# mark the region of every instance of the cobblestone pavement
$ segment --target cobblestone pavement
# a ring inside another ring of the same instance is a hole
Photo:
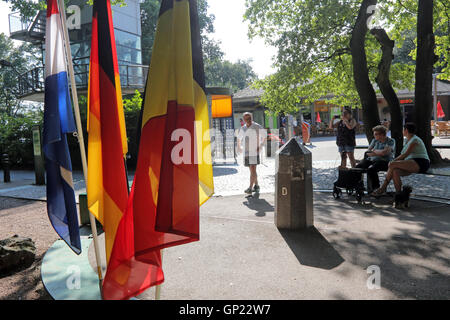
[[[249,170],[238,161],[238,165],[214,166],[214,175],[215,195],[225,196],[238,194],[242,194],[244,189],[248,188],[249,174]],[[444,176],[414,175],[402,178],[403,183],[413,186],[413,195],[450,199],[450,177]],[[337,179],[337,171],[336,167],[340,164],[339,160],[320,160],[318,161],[313,161],[313,168],[312,177],[314,190],[332,190],[333,184]],[[259,183],[261,188],[261,192],[273,192],[275,181],[275,159],[266,159],[257,169]],[[393,186],[391,182],[389,189],[393,191]],[[380,180],[383,181],[384,177],[380,176]]]
[[[337,168],[340,164],[340,160],[335,143],[335,137],[317,137],[312,139],[312,146],[307,146],[312,153],[313,167],[312,177],[313,183],[314,190],[331,190],[338,175]],[[242,194],[244,190],[248,187],[249,179],[249,170],[243,166],[242,160],[242,156],[237,156],[237,165],[214,165],[214,175],[215,195],[225,196],[229,195]],[[435,197],[445,199],[450,199],[450,177],[446,176],[419,175],[415,174],[410,176],[402,178],[403,183],[413,186],[413,194],[417,196]],[[275,158],[263,158],[261,165],[257,166],[258,180],[261,187],[261,192],[273,192],[275,181]],[[436,138],[433,144],[450,144],[450,139],[440,138]],[[355,159],[362,159],[365,150],[359,149],[355,149]],[[357,138],[357,145],[366,145],[367,141],[364,136],[360,135]],[[450,158],[450,149],[439,149],[443,157]],[[380,173],[380,181],[384,181],[384,173]],[[393,184],[391,183],[388,190],[393,191]],[[442,169],[450,173],[450,167]]]
[[[313,167],[312,177],[313,181],[314,190],[332,190],[333,182],[337,180],[337,168],[340,162],[334,137],[313,138],[313,145],[307,147],[312,151]],[[217,164],[213,166],[215,193],[216,196],[225,196],[243,194],[249,183],[249,170],[243,165],[241,154],[237,159],[237,164]],[[45,200],[45,186],[32,185],[34,181],[34,171],[12,171],[11,176],[11,184],[0,183],[0,196],[6,196],[31,199],[38,199]],[[413,186],[413,195],[422,196],[450,199],[450,176],[415,175],[401,178],[404,183]],[[259,183],[261,188],[261,192],[274,192],[275,176],[275,158],[262,158],[262,162],[257,169]],[[74,172],[74,185],[76,194],[85,193],[85,186],[82,172]],[[356,149],[355,158],[360,160],[363,156],[364,150]],[[363,136],[358,136],[357,145],[368,144]],[[450,158],[450,149],[442,149],[441,153],[445,157]],[[435,144],[450,144],[450,139],[441,139]],[[129,180],[133,180],[133,173],[130,171]],[[3,172],[0,170],[0,179],[3,179]],[[393,190],[392,182],[389,188]],[[450,171],[450,167],[443,170]],[[380,176],[382,182],[384,177]]]

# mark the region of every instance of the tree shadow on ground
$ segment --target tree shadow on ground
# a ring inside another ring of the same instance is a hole
[[[250,209],[256,211],[255,216],[260,217],[264,217],[269,212],[274,212],[274,206],[270,204],[267,200],[263,199],[260,199],[260,197],[259,193],[255,193],[251,196],[248,196],[246,201],[242,203]]]
[[[213,166],[213,176],[216,177],[227,175],[237,174],[238,170],[234,168],[221,167]]]
[[[314,226],[303,230],[287,230],[279,229],[280,233],[298,260],[301,265],[317,268],[329,270],[339,266],[344,260],[341,256],[327,240],[322,235]]]
[[[8,197],[1,197],[0,195],[0,211],[4,210],[10,210],[16,208],[33,204],[33,201],[20,199],[16,199]],[[0,217],[4,215],[0,212]]]
[[[418,299],[448,299],[450,295],[450,207],[447,205],[415,200],[410,200],[410,209],[402,210],[392,208],[392,198],[386,197],[372,200],[364,205],[358,204],[355,200],[342,199],[337,201],[333,199],[332,194],[317,195],[315,210],[320,213],[315,215],[315,220],[324,226],[323,233],[334,248],[342,255],[346,262],[359,267],[364,271],[373,264],[379,266],[381,271],[381,287],[388,290],[401,299],[409,298]],[[371,225],[372,221],[381,227],[376,229],[372,227],[362,227]],[[352,277],[354,274],[347,274],[342,270],[337,270],[347,277]]]

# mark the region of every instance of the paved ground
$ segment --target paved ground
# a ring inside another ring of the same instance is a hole
[[[337,172],[336,167],[340,165],[340,159],[335,142],[335,137],[319,137],[312,139],[313,145],[308,147],[312,153],[313,165],[313,185],[315,190],[331,190],[337,178]],[[215,196],[224,196],[242,194],[244,189],[248,188],[249,170],[242,164],[242,156],[237,156],[238,164],[214,165]],[[4,173],[0,171],[0,196],[24,197],[24,198],[45,200],[46,195],[45,186],[34,186],[34,172],[13,171],[10,179],[14,182],[10,184],[1,183]],[[404,178],[404,184],[411,184],[414,188],[413,195],[435,197],[443,199],[450,199],[450,177],[443,176],[413,175]],[[275,179],[275,158],[262,158],[262,164],[258,167],[259,183],[261,187],[261,192],[273,192]],[[77,195],[86,191],[82,172],[74,172],[74,184]],[[435,144],[450,144],[450,138],[442,139],[436,138]],[[440,149],[442,156],[450,159],[450,149]],[[368,143],[363,136],[358,136],[357,142],[360,146]],[[357,149],[354,156],[360,160],[363,156],[364,150]],[[128,179],[133,180],[133,173],[131,172]],[[450,165],[446,170],[450,172]],[[393,190],[392,183],[390,187]]]
[[[450,205],[413,201],[409,210],[404,211],[393,209],[388,198],[360,205],[353,199],[344,198],[336,202],[329,193],[314,193],[314,211],[315,227],[307,231],[279,231],[274,224],[274,198],[272,194],[264,194],[257,198],[245,198],[241,196],[213,197],[201,209],[201,241],[194,243],[166,249],[163,258],[164,262],[165,282],[162,288],[161,299],[366,299],[450,299]],[[381,274],[380,289],[368,289],[367,282],[370,275],[366,269],[371,266],[379,266]],[[154,299],[154,289],[150,289],[139,297],[145,299]],[[94,260],[93,252],[90,260]]]
[[[333,199],[330,193],[314,193],[315,228],[302,232],[279,231],[273,224],[274,204],[273,198],[274,160],[269,158],[258,168],[262,190],[270,192],[257,198],[244,198],[241,193],[248,180],[248,170],[241,165],[219,165],[214,167],[216,195],[201,208],[201,241],[165,250],[164,257],[166,281],[162,290],[161,299],[450,299],[450,205],[414,200],[410,209],[402,211],[393,209],[389,197],[374,201],[368,199],[364,205],[357,204],[353,198]],[[12,172],[12,184],[0,183],[0,236],[4,238],[17,234],[30,237],[36,241],[38,258],[33,266],[14,275],[0,276],[0,299],[48,299],[39,279],[40,264],[43,254],[57,238],[48,221],[45,202],[14,199],[9,197],[45,199],[45,186],[33,186],[34,174],[30,172]],[[339,158],[332,138],[318,138],[313,143],[313,181],[315,189],[330,189],[335,178]],[[440,179],[436,177],[412,176],[415,193],[449,199],[449,178]],[[377,265],[381,271],[381,290],[367,289],[367,267]],[[75,172],[74,177],[77,193],[85,191],[81,173]],[[152,298],[154,289],[150,289],[141,298]]]
[[[36,250],[36,261],[28,268],[12,275],[0,275],[0,300],[24,300],[51,299],[44,288],[41,279],[40,270],[42,258],[50,246],[59,238],[51,226],[47,214],[47,210],[45,202],[0,197],[0,239],[9,238],[16,234],[25,237],[29,237],[35,242]]]

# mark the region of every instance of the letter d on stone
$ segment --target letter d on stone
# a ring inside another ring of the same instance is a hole
[[[81,271],[80,267],[75,265],[70,265],[72,266],[69,266],[66,272],[66,274],[70,274],[66,281],[66,285],[69,290],[80,290],[81,288]]]
[[[377,289],[381,289],[381,274],[380,267],[376,265],[372,265],[367,268],[367,274],[371,274],[367,280],[367,288],[370,290]]]

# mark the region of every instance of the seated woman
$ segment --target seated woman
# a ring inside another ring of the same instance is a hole
[[[378,196],[384,194],[391,180],[393,180],[396,192],[401,192],[402,187],[401,176],[406,176],[415,173],[424,173],[430,168],[430,160],[428,156],[426,148],[423,142],[419,137],[415,135],[416,127],[413,123],[405,123],[403,131],[405,138],[404,146],[400,155],[392,161],[390,162],[385,181],[381,187],[373,192],[371,195]]]
[[[371,182],[371,189],[378,189],[380,185],[378,174],[379,171],[387,171],[388,169],[389,162],[394,159],[395,153],[395,140],[387,136],[387,128],[381,125],[377,125],[372,129],[374,137],[366,153],[367,159],[362,160],[355,168],[361,168],[368,169],[367,173],[368,177]]]

